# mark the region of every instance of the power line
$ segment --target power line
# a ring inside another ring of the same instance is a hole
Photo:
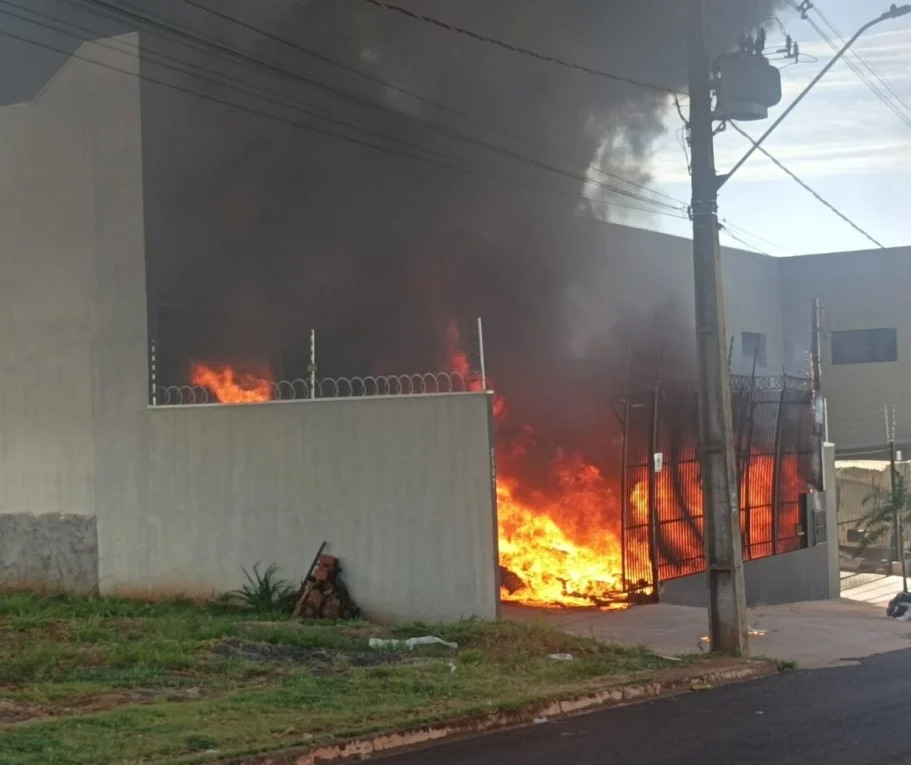
[[[885,245],[876,239],[824,198],[776,158],[772,155],[754,139],[735,123],[731,121],[731,127],[749,141],[765,156],[803,188],[811,194],[820,202],[867,239],[879,248],[886,249]]]
[[[352,118],[340,119],[333,111],[305,105],[288,98],[284,94],[228,76],[222,73],[152,50],[147,46],[143,47],[147,61],[160,67],[198,79],[204,82],[221,86],[252,97],[292,109],[332,123],[363,130],[369,134],[412,146],[390,134],[377,130],[375,125]],[[80,35],[9,11],[0,10],[2,14],[25,21],[31,24],[75,38],[81,42],[93,42],[100,47],[115,50],[119,49],[99,39],[105,37],[102,32],[72,23],[59,20],[51,16],[30,9],[9,0],[0,0],[0,4],[19,9],[33,16],[62,24],[84,34]],[[125,46],[138,53],[139,46]],[[238,83],[253,90],[243,89],[232,83]],[[204,74],[193,74],[188,69],[195,70]]]
[[[858,51],[850,50],[845,55],[844,62],[854,73],[889,110],[893,112],[906,126],[911,127],[911,107],[882,76],[878,74],[875,70]],[[838,52],[845,43],[844,35],[835,27],[815,4],[811,4],[807,10],[814,9],[820,18],[833,32],[842,44],[837,43],[793,0],[789,0],[791,6],[798,11],[807,22],[830,47],[834,51]],[[882,89],[875,83],[850,58],[855,57],[868,69],[870,74],[882,85]],[[887,91],[896,101],[890,99],[883,89]]]
[[[763,248],[755,246],[732,234],[732,230],[735,232],[739,232],[740,236],[755,240],[784,254],[789,254],[780,245],[750,231],[742,227],[734,225],[727,219],[722,219],[721,222],[722,227],[726,234],[737,241],[748,246],[752,249],[763,254],[770,255],[770,253],[764,251]]]
[[[459,164],[452,164],[393,149],[354,137],[340,134],[322,128],[286,118],[227,100],[196,91],[192,89],[89,58],[78,53],[71,53],[61,48],[0,29],[0,35],[50,51],[83,61],[105,69],[126,75],[204,100],[337,140],[350,143],[367,148],[465,174],[493,180],[528,189],[571,198],[582,201],[578,194],[571,194],[518,179],[491,174]],[[627,206],[630,209],[685,219],[686,215]],[[460,161],[459,157],[452,157],[456,161]],[[622,208],[625,205],[615,205]]]
[[[852,61],[846,55],[845,63],[883,104],[908,127],[911,128],[911,116],[907,114],[897,105]],[[840,47],[814,20],[807,18],[808,22],[820,36],[836,52]],[[894,97],[908,110],[908,106],[898,95],[891,86],[884,82],[878,74],[868,65],[874,77],[880,80],[884,87],[891,91]]]
[[[887,80],[877,72],[860,51],[852,50],[848,55],[846,62],[877,95],[882,97],[880,90],[855,68],[850,60],[852,56],[858,59],[872,75],[906,112],[904,113],[898,112],[898,116],[907,124],[911,123],[908,116],[911,112],[911,107]],[[843,34],[825,15],[818,5],[814,5],[813,10],[844,44],[845,39]],[[890,109],[896,111],[895,107],[887,98],[883,97]],[[816,28],[815,24],[811,19],[807,19],[810,24]]]
[[[593,170],[603,176],[617,180],[666,199],[678,205],[685,205],[682,201],[645,185],[599,168],[592,167],[582,160],[572,158],[502,127],[421,95],[387,80],[343,63],[246,21],[210,7],[196,0],[181,0],[186,4],[242,28],[340,69],[356,76],[383,86],[383,87],[427,105],[466,120],[511,139],[521,141],[536,149],[577,165]]]
[[[263,60],[253,57],[215,41],[205,39],[184,30],[101,0],[82,0],[82,2],[102,8],[140,24],[148,25],[178,37],[182,40],[205,46],[222,55],[279,76],[296,80],[356,103],[389,113],[398,118],[410,119],[464,142],[479,146],[489,151],[586,184],[590,183],[614,194],[676,212],[685,210],[685,205],[677,200],[675,205],[644,197],[640,194],[602,182],[596,181],[506,148],[493,144],[482,139],[417,116],[404,114],[380,102],[365,98]]]
[[[725,225],[721,224],[719,228],[725,235],[744,246],[749,250],[756,253],[772,257],[769,253],[757,248],[744,239],[735,234]]]
[[[684,91],[654,84],[619,75],[545,54],[495,38],[483,35],[475,31],[443,21],[437,18],[414,12],[399,5],[381,0],[362,0],[367,3],[387,11],[395,12],[411,18],[451,32],[469,37],[477,41],[496,46],[518,54],[529,56],[539,60],[622,83],[670,95],[676,94],[685,95]]]
[[[876,71],[873,66],[859,50],[852,50],[849,55],[857,58],[867,69],[905,109],[911,112],[911,108],[901,95],[897,92],[892,84]],[[833,24],[823,12],[821,8],[816,4],[812,8],[820,18],[843,43],[845,39],[844,34]]]

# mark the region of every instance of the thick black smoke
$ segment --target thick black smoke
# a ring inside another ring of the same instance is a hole
[[[87,3],[30,0],[31,9],[108,34],[141,27],[144,76],[179,85],[208,97],[242,105],[243,111],[143,82],[144,171],[151,333],[160,341],[164,376],[185,383],[189,358],[273,364],[283,377],[304,374],[309,328],[318,329],[320,374],[401,373],[441,369],[444,329],[451,318],[462,321],[468,345],[470,320],[484,316],[488,367],[500,388],[538,429],[592,431],[591,423],[608,419],[611,381],[623,375],[628,340],[659,346],[675,324],[690,325],[672,297],[659,292],[635,314],[618,315],[599,337],[574,344],[569,306],[610,302],[601,277],[587,290],[587,273],[603,273],[613,258],[622,258],[609,228],[592,218],[622,219],[624,199],[584,180],[616,184],[588,167],[647,183],[650,146],[664,129],[665,95],[512,53],[355,0],[202,0],[206,4],[288,40],[292,46],[265,38],[178,0],[113,4],[271,64],[270,73],[213,52]],[[525,47],[646,82],[677,88],[686,87],[686,3],[681,0],[459,0],[401,0],[413,9]],[[712,46],[720,52],[769,14],[773,0],[708,0]],[[205,66],[224,84],[207,82],[167,67]],[[27,34],[76,47],[67,35],[32,29]],[[395,90],[408,90],[454,110],[447,112]],[[373,77],[361,78],[311,54],[339,62]],[[47,56],[34,62],[36,73],[51,67]],[[28,51],[20,45],[6,52],[20,59]],[[541,162],[559,167],[566,175],[544,171]],[[579,202],[585,188],[594,201]]]

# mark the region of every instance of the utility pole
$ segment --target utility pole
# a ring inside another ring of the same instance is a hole
[[[890,456],[890,477],[891,499],[893,514],[893,531],[895,542],[895,556],[900,565],[903,584],[903,592],[908,593],[906,561],[905,561],[901,512],[898,501],[895,438],[895,407],[892,406],[892,418],[890,427],[888,407],[885,411],[886,425]]]
[[[709,631],[712,649],[743,655],[748,649],[737,474],[734,456],[729,374],[726,362],[725,331],[717,205],[718,192],[866,30],[879,23],[911,14],[911,5],[892,5],[888,11],[863,26],[822,70],[727,174],[717,176],[714,163],[713,117],[721,120],[764,119],[768,108],[781,102],[781,77],[765,59],[737,72],[745,62],[732,60],[730,81],[721,67],[721,87],[735,90],[733,101],[726,99],[726,108],[713,113],[712,63],[705,46],[705,0],[690,0],[690,74],[690,136],[692,155],[692,201],[695,295],[699,374],[699,417],[706,557],[709,588]],[[762,32],[751,53],[761,58],[764,36]],[[749,58],[750,46],[740,51]]]
[[[690,0],[690,123],[692,158],[692,202],[696,323],[698,351],[699,427],[707,572],[709,589],[709,633],[712,650],[744,655],[748,652],[746,609],[736,464],[733,446],[733,433],[722,285],[717,200],[719,181],[715,169],[712,107],[711,64],[705,41],[705,0]]]

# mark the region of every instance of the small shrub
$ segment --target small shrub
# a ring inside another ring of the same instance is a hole
[[[294,606],[294,599],[295,591],[288,581],[283,579],[278,576],[279,567],[273,563],[260,573],[258,562],[253,566],[251,574],[246,568],[242,569],[247,581],[242,587],[229,593],[229,599],[238,603],[243,608],[262,614],[282,612],[292,613]]]

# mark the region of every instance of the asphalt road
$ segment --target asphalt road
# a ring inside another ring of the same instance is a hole
[[[911,649],[862,660],[861,665],[795,673],[704,692],[697,692],[645,704],[598,712],[563,721],[542,724],[379,759],[383,765],[622,765],[675,765],[679,763],[706,765],[867,765],[911,762]]]

